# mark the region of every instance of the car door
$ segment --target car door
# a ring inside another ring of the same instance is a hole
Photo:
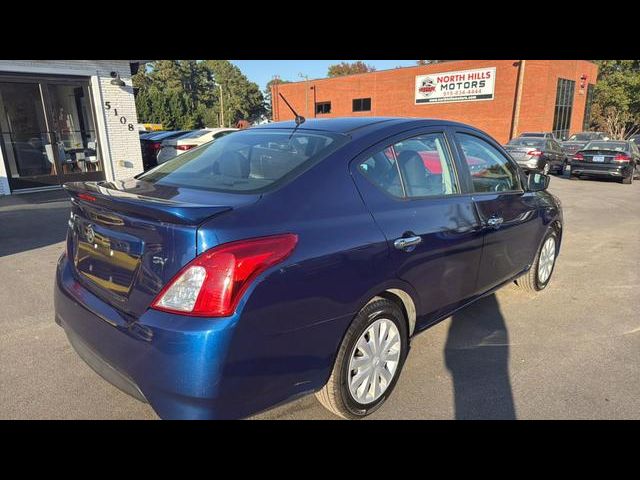
[[[476,293],[476,281],[482,250],[482,234],[480,221],[471,195],[464,193],[457,173],[452,148],[444,128],[415,131],[397,136],[369,150],[351,163],[351,172],[358,188],[375,221],[385,235],[389,245],[389,268],[397,278],[411,285],[418,295],[418,329],[448,312]]]
[[[462,166],[459,170],[464,177],[468,189],[473,192],[473,197],[484,231],[484,244],[478,277],[478,291],[486,291],[506,281],[526,269],[532,260],[539,240],[539,214],[535,197],[530,193],[525,193],[523,187],[524,175],[512,159],[492,139],[473,130],[456,129],[455,140],[458,155]]]

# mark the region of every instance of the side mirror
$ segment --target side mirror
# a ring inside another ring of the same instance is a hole
[[[546,190],[548,187],[550,181],[550,177],[541,173],[532,172],[527,175],[527,191],[533,192]]]

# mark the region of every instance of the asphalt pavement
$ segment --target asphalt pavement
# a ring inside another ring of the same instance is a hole
[[[636,253],[640,240],[640,181],[629,186],[607,181],[552,178],[550,190],[562,200],[566,226],[562,248],[551,283],[541,295],[528,294],[511,285],[469,307],[415,337],[400,379],[389,401],[370,419],[640,419],[640,258]],[[157,419],[153,410],[108,384],[83,363],[68,343],[62,329],[54,323],[52,289],[56,262],[63,249],[69,205],[62,192],[0,198],[0,419]],[[334,419],[312,395],[252,417],[258,419]]]

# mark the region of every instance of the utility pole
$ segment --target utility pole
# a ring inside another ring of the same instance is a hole
[[[309,118],[307,117],[309,116],[308,107],[308,92],[309,88],[308,84],[309,78],[308,80],[308,75],[304,75],[301,73],[299,73],[299,77],[305,79],[305,117]]]
[[[512,124],[510,135],[510,140],[517,134],[519,121],[522,92],[522,88],[523,84],[526,60],[520,60],[518,63],[518,74],[516,90],[515,99],[514,109],[513,113]]]
[[[225,127],[224,116],[224,107],[223,94],[223,90],[222,85],[218,83],[219,84],[217,84],[220,90],[220,121],[221,127]]]

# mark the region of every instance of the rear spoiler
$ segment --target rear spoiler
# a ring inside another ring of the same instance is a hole
[[[72,182],[62,185],[74,202],[84,202],[92,205],[101,206],[120,212],[131,214],[149,219],[172,223],[197,226],[209,217],[233,209],[229,206],[217,205],[201,205],[143,196],[105,187],[93,182]]]

